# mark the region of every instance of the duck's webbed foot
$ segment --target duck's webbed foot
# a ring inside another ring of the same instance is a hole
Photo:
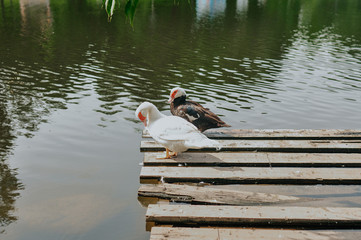
[[[166,150],[166,156],[162,158],[162,157],[156,159],[171,159],[172,157],[176,157],[177,155],[177,153],[176,152],[170,153],[169,149],[167,147]]]
[[[178,153],[176,152],[174,152],[169,155],[172,157],[177,157],[178,155]]]
[[[172,157],[168,148],[166,148],[166,155],[164,159],[171,159],[171,157]]]

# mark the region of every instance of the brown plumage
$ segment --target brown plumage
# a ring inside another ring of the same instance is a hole
[[[171,112],[173,115],[181,117],[192,123],[202,132],[208,129],[212,128],[227,127],[231,127],[220,119],[217,115],[212,112],[207,108],[205,108],[200,104],[196,102],[190,100],[186,100],[186,95],[185,91],[181,88],[177,87],[172,89],[170,95],[169,102],[171,102],[170,107]]]

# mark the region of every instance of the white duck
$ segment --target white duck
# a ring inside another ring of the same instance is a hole
[[[179,152],[183,152],[190,148],[198,149],[206,147],[216,147],[218,151],[220,148],[219,142],[209,139],[203,134],[192,124],[180,117],[176,116],[167,116],[163,114],[151,103],[147,102],[143,102],[136,110],[135,114],[144,124],[149,133],[153,139],[166,148],[166,159],[176,156]],[[169,150],[175,153],[170,155]]]

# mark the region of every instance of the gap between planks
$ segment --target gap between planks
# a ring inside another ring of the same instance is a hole
[[[341,207],[337,208],[325,207],[295,207],[291,206],[287,207],[265,206],[225,206],[203,205],[165,205],[153,204],[148,206],[146,217],[146,222],[155,222],[155,224],[170,224],[174,226],[194,226],[198,225],[203,226],[233,226],[256,227],[289,227],[311,229],[324,229],[328,228],[349,229],[361,229],[361,208],[345,208]]]
[[[243,167],[296,167],[361,167],[361,154],[326,153],[286,153],[264,152],[230,152],[208,153],[180,153],[177,158],[165,159],[158,159],[164,156],[164,152],[144,152],[144,166],[208,166]]]
[[[246,151],[279,152],[299,152],[322,153],[361,153],[361,140],[218,140],[222,147],[219,151]],[[142,152],[151,151],[164,151],[165,149],[162,145],[158,143],[153,140],[142,140],[140,149]],[[194,151],[198,152],[203,151],[216,151],[216,149],[212,147],[207,148],[197,149],[190,149],[187,151]]]
[[[227,129],[223,128],[221,129],[212,129],[202,132],[208,137],[214,139],[259,139],[257,140],[266,139],[273,139],[282,140],[291,139],[295,140],[318,139],[334,140],[351,139],[357,139],[361,140],[361,129]],[[142,136],[145,138],[150,138],[150,136],[146,130],[144,130]]]

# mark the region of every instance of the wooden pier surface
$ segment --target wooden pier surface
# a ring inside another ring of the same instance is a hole
[[[153,204],[148,207],[146,217],[147,221],[151,221],[163,224],[175,224],[189,226],[196,224],[200,225],[211,226],[219,224],[233,226],[246,226],[253,227],[257,226],[266,227],[274,226],[279,227],[299,227],[322,228],[336,227],[337,228],[361,228],[361,208],[333,208],[299,207],[289,206],[285,207],[273,206],[219,206],[197,205],[161,205]]]
[[[204,132],[210,138],[217,139],[222,145],[221,151],[209,148],[188,151],[173,159],[157,159],[164,156],[164,148],[155,142],[144,132],[140,150],[145,154],[140,176],[141,185],[138,192],[139,199],[151,199],[146,215],[147,230],[151,230],[151,240],[168,239],[332,239],[361,239],[361,203],[361,193],[357,190],[361,190],[361,130],[261,130],[217,129]],[[315,186],[312,191],[317,193],[319,188],[321,198],[316,194],[292,194],[293,189],[302,189],[307,191],[308,186]],[[255,189],[269,186],[270,191],[266,192],[244,190],[245,186]],[[327,201],[328,196],[331,200],[340,197],[351,200],[357,203],[347,205],[347,201]],[[278,189],[290,191],[290,195],[271,190]]]
[[[151,240],[178,240],[182,239],[187,240],[256,240],[260,239],[271,240],[279,240],[290,239],[294,240],[298,239],[311,240],[333,240],[358,239],[359,236],[357,232],[346,231],[340,232],[325,230],[279,230],[259,229],[213,228],[199,228],[159,227],[153,227],[151,231]]]

